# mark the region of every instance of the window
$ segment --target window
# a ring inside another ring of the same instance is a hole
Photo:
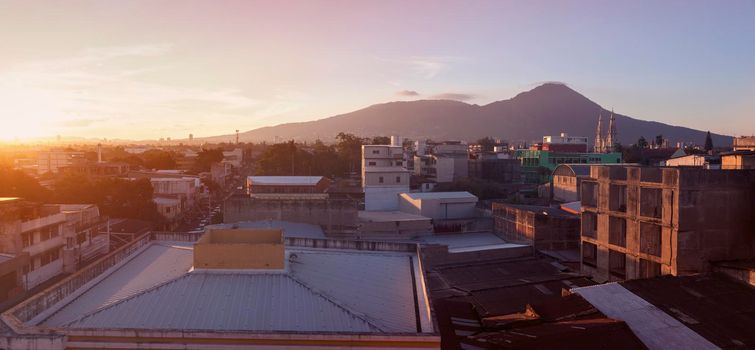
[[[597,238],[598,221],[597,214],[590,212],[582,212],[582,234],[587,237]]]
[[[644,222],[640,224],[640,252],[660,257],[662,249],[662,241],[661,243],[662,231],[661,226],[649,223],[644,223]]]
[[[396,176],[396,183],[401,183],[401,178],[400,176]]]
[[[662,199],[662,190],[653,188],[640,188],[640,215],[647,217],[662,218],[662,210],[663,206]]]
[[[610,185],[609,209],[612,211],[626,212],[626,195],[627,189],[625,185]]]
[[[372,154],[380,154],[380,150],[372,150]]]
[[[610,216],[609,219],[609,243],[618,246],[622,247],[626,247],[626,220],[623,218]]]
[[[583,264],[595,267],[597,264],[597,245],[587,242],[582,242],[582,260]]]
[[[32,243],[32,234],[27,232],[21,234],[22,246],[23,247],[29,247]]]
[[[379,180],[379,183],[384,183],[384,177],[382,176],[380,176],[378,180]]]
[[[372,166],[376,166],[376,162],[372,161],[371,161],[367,163],[369,164],[367,165]]]
[[[661,266],[659,263],[651,261],[644,259],[640,259],[639,264],[640,272],[639,270],[640,278],[650,278],[662,275],[661,274]]]
[[[624,278],[626,275],[626,258],[625,254],[613,250],[609,250],[609,272],[617,277]]]

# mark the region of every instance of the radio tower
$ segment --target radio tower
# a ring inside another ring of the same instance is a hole
[[[238,146],[239,142],[239,131],[240,130],[236,129],[236,143]]]

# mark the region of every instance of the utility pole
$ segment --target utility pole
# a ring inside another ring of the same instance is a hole
[[[236,129],[236,145],[240,144],[239,143],[239,131],[240,130]]]

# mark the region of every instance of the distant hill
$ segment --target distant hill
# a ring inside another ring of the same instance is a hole
[[[240,140],[252,142],[295,139],[300,141],[320,139],[330,141],[341,131],[363,136],[396,135],[412,139],[457,140],[473,141],[482,137],[489,136],[514,141],[540,140],[544,135],[557,135],[562,132],[577,136],[587,136],[593,143],[598,114],[603,113],[603,126],[607,129],[608,119],[611,112],[565,85],[556,83],[547,83],[509,99],[495,102],[482,106],[447,100],[423,100],[404,102],[392,102],[374,105],[352,112],[318,120],[265,127],[241,133]],[[619,142],[626,145],[634,144],[642,135],[649,141],[660,134],[674,143],[678,141],[688,141],[704,144],[705,131],[636,119],[615,113]],[[729,136],[712,134],[715,146],[730,146],[733,139]],[[210,142],[231,140],[234,136],[226,135],[201,139]]]

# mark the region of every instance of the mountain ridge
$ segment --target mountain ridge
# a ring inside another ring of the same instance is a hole
[[[562,83],[545,83],[530,90],[521,92],[511,98],[492,102],[484,105],[470,104],[462,101],[425,99],[409,101],[396,101],[374,104],[358,110],[310,121],[286,123],[254,129],[238,134],[241,141],[269,141],[294,139],[300,141],[329,140],[342,131],[366,137],[380,135],[398,135],[412,139],[426,138],[440,140],[460,140],[471,141],[487,136],[501,138],[512,141],[526,141],[539,140],[545,135],[557,135],[562,132],[577,136],[588,136],[591,144],[594,138],[598,114],[602,114],[604,132],[612,112]],[[704,143],[705,131],[653,121],[642,120],[615,113],[619,142],[626,145],[635,143],[642,135],[649,141],[657,135],[662,135],[673,143],[678,141]],[[731,136],[712,134],[715,146],[731,145]],[[209,142],[226,141],[236,135],[222,135],[197,139]]]

